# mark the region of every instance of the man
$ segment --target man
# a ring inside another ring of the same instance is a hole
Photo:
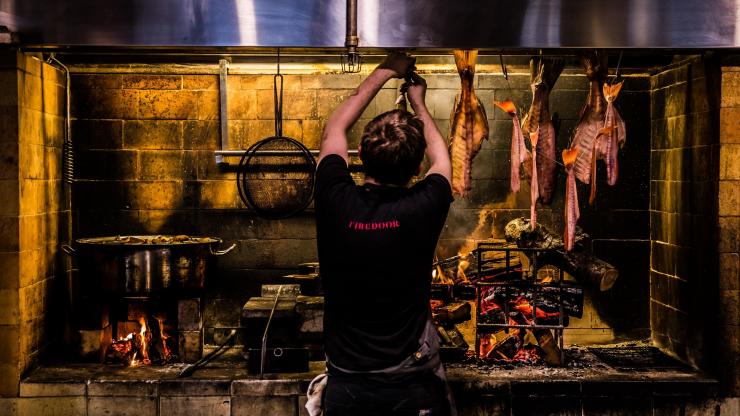
[[[402,54],[390,54],[330,116],[323,135],[316,177],[315,199],[318,251],[325,294],[325,319],[324,324],[328,379],[324,394],[325,415],[434,415],[455,413],[438,356],[438,335],[431,324],[430,297],[431,266],[436,245],[452,200],[450,183],[451,167],[446,145],[425,105],[426,82],[413,71],[414,59]],[[365,171],[365,184],[357,186],[349,174],[347,132],[384,84],[392,78],[407,78],[407,97],[416,115],[397,109],[380,115],[366,125],[358,151]],[[411,178],[420,172],[425,150],[430,166],[424,179],[408,188]]]

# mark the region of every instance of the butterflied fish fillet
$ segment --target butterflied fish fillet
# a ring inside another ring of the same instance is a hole
[[[580,215],[578,201],[576,181],[574,167],[578,154],[578,148],[574,148],[567,150],[563,150],[562,157],[567,176],[566,181],[564,220],[565,220],[564,241],[565,250],[569,251],[573,249],[575,239],[576,225]]]
[[[454,107],[450,119],[449,145],[452,167],[452,188],[455,195],[465,196],[470,191],[472,184],[471,172],[472,160],[481,148],[482,141],[488,138],[489,130],[485,109],[475,94],[473,84],[477,54],[477,50],[456,50],[454,54],[456,64],[461,80],[462,89],[460,94],[456,96]]]
[[[604,84],[603,91],[607,104],[605,115],[604,128],[610,130],[605,136],[596,142],[599,148],[604,147],[603,152],[599,152],[599,159],[605,160],[607,171],[607,183],[611,186],[616,184],[618,176],[618,148],[622,147],[626,140],[626,126],[624,121],[614,105],[614,102],[617,98],[623,83],[622,82],[612,85]]]
[[[524,135],[528,135],[534,131],[538,131],[537,163],[540,201],[545,204],[550,204],[553,198],[557,177],[557,167],[556,136],[549,109],[549,96],[564,67],[564,61],[560,59],[541,58],[537,57],[530,60],[530,83],[533,95],[533,99],[529,111],[524,117],[522,129]]]
[[[595,50],[585,53],[581,59],[586,75],[590,83],[589,96],[581,114],[574,138],[572,147],[577,147],[579,151],[575,166],[576,177],[583,183],[592,184],[592,196],[589,200],[593,203],[595,193],[595,181],[594,177],[596,160],[605,160],[607,167],[608,184],[613,185],[617,182],[618,173],[617,150],[626,142],[626,127],[624,121],[613,104],[621,88],[621,83],[611,86],[603,84],[608,74],[607,55],[602,51]],[[605,96],[604,93],[609,94],[609,102]]]
[[[537,218],[536,206],[539,196],[538,181],[537,158],[538,132],[536,131],[530,134],[530,141],[532,145],[531,170],[531,195],[530,218],[530,223],[532,231],[536,228]]]
[[[526,147],[515,104],[510,100],[500,102],[495,102],[495,105],[511,116],[513,125],[512,129],[511,148],[511,154],[510,187],[513,192],[518,192],[520,189],[520,171],[522,163],[526,161],[530,156],[529,152]]]

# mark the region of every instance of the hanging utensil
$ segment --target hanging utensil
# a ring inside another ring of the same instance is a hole
[[[263,139],[251,146],[242,156],[237,173],[237,186],[241,200],[261,217],[271,219],[280,219],[292,216],[306,209],[312,202],[316,162],[310,151],[299,141],[283,135],[283,88],[284,80],[280,70],[280,52],[278,48],[277,59],[277,70],[273,80],[275,132],[274,136]]]

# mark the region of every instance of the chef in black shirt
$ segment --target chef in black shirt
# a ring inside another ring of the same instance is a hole
[[[452,200],[450,183],[451,167],[446,144],[425,105],[426,82],[413,71],[414,59],[404,54],[390,54],[329,117],[323,134],[316,177],[315,198],[318,250],[325,293],[324,329],[328,379],[324,392],[325,415],[446,415],[455,413],[440,361],[438,336],[431,322],[430,297],[431,269],[435,248]],[[393,78],[407,78],[407,95],[414,113],[396,109],[379,115],[365,126],[358,149],[365,173],[365,183],[357,186],[349,174],[347,132],[385,83]],[[423,179],[409,186],[412,177],[421,173],[421,165],[425,152],[431,166]]]

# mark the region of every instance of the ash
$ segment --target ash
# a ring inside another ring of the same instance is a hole
[[[647,340],[592,346],[571,345],[565,349],[565,365],[560,367],[552,367],[541,364],[536,365],[519,362],[489,362],[478,360],[472,355],[460,362],[444,364],[448,373],[455,376],[464,377],[487,375],[505,379],[562,379],[585,378],[604,376],[608,377],[629,374],[642,374],[659,372],[663,373],[667,372],[684,373],[690,368],[666,355]],[[626,361],[625,356],[631,359]]]

